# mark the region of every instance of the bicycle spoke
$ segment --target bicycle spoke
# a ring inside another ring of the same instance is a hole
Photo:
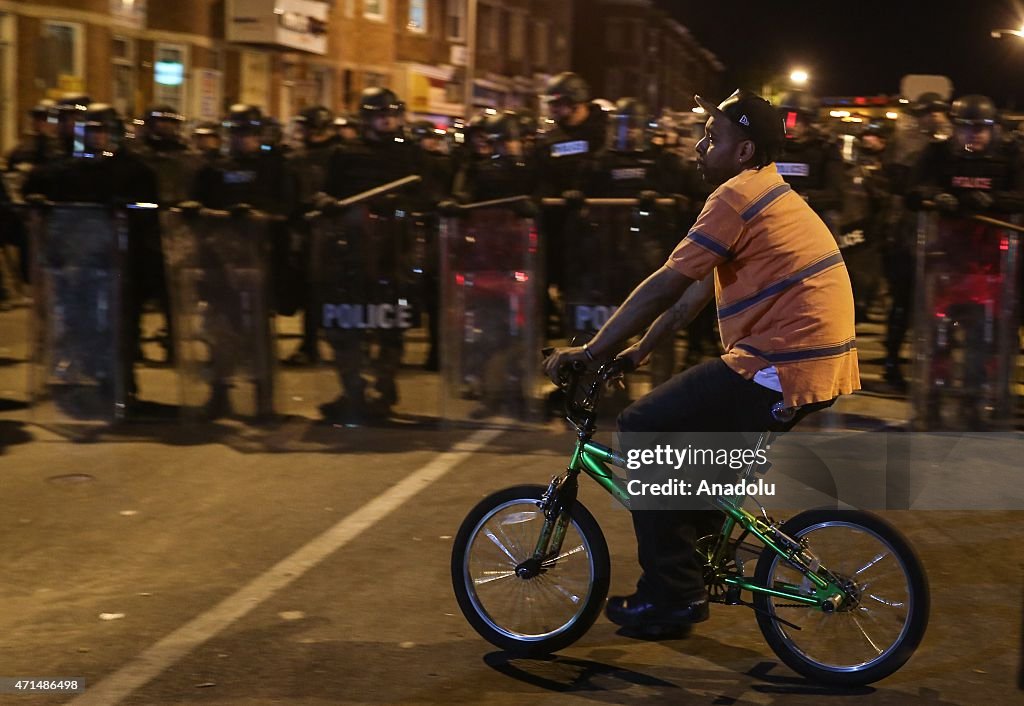
[[[878,656],[884,651],[878,647],[867,633],[856,616],[851,614],[852,619],[865,639],[875,651]]]
[[[869,563],[865,565],[861,568],[853,573],[854,577],[860,574],[867,569],[874,565],[879,561],[889,555],[889,551],[885,551],[875,556]]]
[[[474,584],[479,586],[515,576],[515,571],[498,572],[490,571],[484,571],[485,578],[474,578]]]
[[[903,602],[889,601],[873,594],[867,594],[868,597],[884,605],[891,607],[904,607],[905,603]]]
[[[518,565],[519,562],[501,542],[489,528],[485,533],[486,537],[491,540],[494,545],[507,556],[513,565]]]
[[[547,567],[551,566],[556,562],[575,554],[586,551],[585,547],[581,544],[576,547],[557,556],[542,562],[542,566]]]

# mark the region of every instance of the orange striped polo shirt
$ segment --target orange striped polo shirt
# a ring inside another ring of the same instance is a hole
[[[726,352],[722,358],[731,369],[749,379],[759,370],[775,365],[787,407],[828,400],[861,388],[855,342],[853,291],[845,264],[829,229],[804,201],[781,178],[774,163],[757,170],[748,169],[720,186],[708,199],[693,228],[674,249],[666,265],[697,281],[714,271],[716,298],[721,336]]]

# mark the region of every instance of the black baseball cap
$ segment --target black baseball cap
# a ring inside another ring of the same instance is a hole
[[[717,106],[698,95],[694,99],[707,113],[735,124],[756,145],[764,163],[774,161],[785,141],[785,127],[783,119],[775,108],[765,99],[750,91],[739,89]]]

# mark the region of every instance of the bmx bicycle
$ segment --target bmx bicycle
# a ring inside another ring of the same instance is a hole
[[[711,603],[751,606],[767,644],[786,665],[812,681],[839,686],[862,686],[889,676],[906,663],[922,640],[929,617],[929,587],[921,562],[907,539],[888,521],[865,511],[832,508],[807,510],[782,523],[771,519],[762,505],[758,516],[743,507],[749,497],[724,495],[708,498],[725,517],[719,534],[700,538],[696,548],[704,567],[704,578]],[[596,407],[605,383],[629,371],[633,363],[621,357],[601,366],[591,383],[580,384],[586,366],[576,363],[562,373],[567,419],[576,428],[577,440],[566,470],[547,485],[523,485],[501,490],[480,501],[465,518],[454,541],[451,568],[454,591],[463,614],[480,635],[499,648],[519,656],[542,656],[570,646],[587,632],[603,608],[610,581],[609,551],[598,522],[577,498],[579,475],[588,475],[628,509],[630,500],[625,480],[609,467],[627,468],[624,454],[592,440],[596,432]],[[747,465],[738,475],[743,487],[768,468],[755,462]],[[755,449],[767,452],[777,433],[769,431],[758,436]],[[753,574],[748,576],[740,552],[758,554]]]

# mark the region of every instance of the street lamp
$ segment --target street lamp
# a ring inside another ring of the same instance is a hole
[[[791,72],[790,77],[791,82],[796,85],[805,85],[809,79],[809,74],[804,69],[796,69]]]
[[[1006,35],[1011,35],[1020,38],[1024,38],[1024,25],[1019,29],[1002,29],[992,30],[990,34],[992,38],[999,39],[1003,38]]]

